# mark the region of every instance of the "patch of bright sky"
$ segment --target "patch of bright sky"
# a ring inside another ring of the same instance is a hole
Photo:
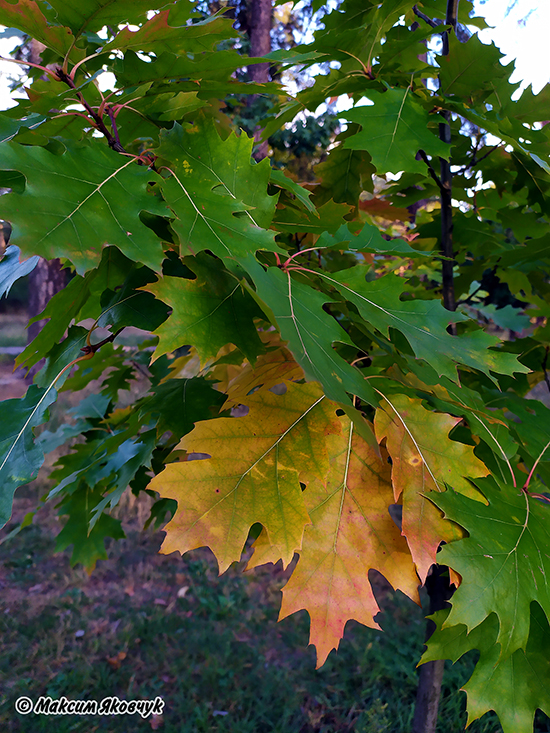
[[[503,61],[507,63],[515,59],[516,69],[511,78],[513,82],[522,81],[522,88],[532,84],[534,93],[538,93],[546,83],[550,82],[550,59],[547,36],[550,29],[550,0],[473,0],[476,14],[485,17],[489,25],[494,26],[479,33],[483,42],[488,43],[492,40],[506,55]],[[0,61],[0,109],[6,109],[15,105],[15,98],[26,96],[22,90],[11,92],[10,87],[15,79],[21,79],[24,75],[24,68],[11,63]],[[20,38],[16,36],[0,38],[0,56],[7,57],[20,42]],[[109,88],[113,80],[105,78],[105,87]]]
[[[511,82],[522,82],[522,88],[532,84],[533,91],[536,95],[550,80],[550,57],[548,41],[548,34],[550,30],[550,0],[474,0],[474,8],[477,15],[485,17],[487,23],[493,27],[479,32],[479,38],[485,43],[494,42],[506,56],[503,60],[504,65],[515,59],[516,70],[511,77]]]

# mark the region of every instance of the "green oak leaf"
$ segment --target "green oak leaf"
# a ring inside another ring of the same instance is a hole
[[[464,364],[479,370],[490,376],[490,370],[500,373],[529,372],[528,368],[518,362],[514,355],[490,350],[491,347],[499,343],[499,338],[478,330],[458,337],[449,334],[446,330],[449,323],[466,320],[464,315],[447,311],[438,300],[414,300],[404,301],[399,298],[407,288],[406,281],[392,273],[368,283],[364,278],[371,268],[358,266],[331,275],[321,274],[323,278],[337,288],[342,295],[356,306],[364,319],[374,328],[388,336],[390,328],[394,328],[404,334],[417,357],[427,360],[440,376],[446,376],[453,381],[458,381],[456,364]]]
[[[229,343],[234,343],[252,363],[264,349],[253,321],[253,317],[263,317],[261,312],[239,281],[222,268],[220,262],[205,254],[194,259],[186,258],[184,263],[196,273],[196,280],[165,276],[157,282],[143,287],[173,309],[172,315],[154,332],[160,339],[152,359],[155,359],[184,345],[192,344],[197,348],[202,364],[215,357],[221,347]]]
[[[118,33],[113,40],[107,43],[102,49],[103,53],[115,50],[125,51],[130,50],[137,52],[152,52],[156,53],[167,52],[177,55],[196,54],[215,50],[220,43],[236,36],[231,19],[214,15],[193,23],[188,23],[188,18],[179,13],[178,18],[176,5],[174,9],[162,11],[154,15],[137,30],[133,31],[127,26]],[[186,3],[179,3],[180,9]]]
[[[107,492],[101,500],[94,506],[89,523],[88,533],[93,529],[96,523],[101,520],[104,511],[108,506],[111,510],[118,504],[123,494],[139,469],[143,467],[151,470],[151,461],[156,442],[156,430],[149,430],[140,435],[138,440],[129,439],[123,442],[107,459],[101,469],[107,479],[106,484]],[[96,482],[90,482],[93,486]]]
[[[312,192],[308,190],[298,183],[293,180],[282,171],[276,169],[272,169],[270,175],[270,182],[286,190],[291,194],[310,212],[315,213],[317,209],[310,199]]]
[[[77,38],[85,31],[90,32],[99,31],[105,26],[117,26],[125,21],[135,24],[147,20],[147,13],[152,7],[150,0],[87,0],[83,3],[79,0],[48,0],[48,4],[54,9],[57,22],[61,25],[70,27]],[[161,0],[158,6],[167,5],[167,0]]]
[[[308,232],[320,235],[326,232],[334,233],[344,224],[344,219],[350,212],[350,206],[346,204],[339,204],[330,199],[314,212],[304,211],[302,207],[288,205],[276,211],[273,224],[279,231],[292,233],[299,232]]]
[[[0,526],[4,526],[11,518],[13,498],[16,489],[35,478],[44,460],[44,454],[40,446],[35,443],[32,430],[47,419],[47,409],[55,401],[57,394],[54,388],[41,389],[31,384],[24,398],[6,400],[2,402],[2,418],[0,425]]]
[[[155,278],[154,274],[147,267],[137,266],[128,261],[130,271],[122,286],[118,286],[115,291],[108,289],[104,290],[101,296],[102,313],[97,322],[99,327],[111,327],[112,333],[124,327],[130,326],[148,331],[154,331],[168,316],[169,310],[165,304],[155,298],[151,294],[138,289],[152,282]]]
[[[149,414],[158,416],[158,431],[160,435],[169,429],[178,440],[193,429],[194,423],[214,417],[214,413],[219,411],[226,399],[225,395],[214,389],[211,382],[202,377],[196,377],[187,379],[170,379],[157,385],[152,388],[152,395],[143,400],[140,407],[140,418]]]
[[[13,119],[4,115],[0,115],[0,144],[7,142],[14,138],[21,129],[34,129],[40,126],[47,118],[37,113],[33,113],[23,119]]]
[[[342,116],[361,125],[361,131],[345,140],[343,147],[352,150],[367,150],[370,154],[374,165],[379,173],[391,172],[396,174],[400,171],[426,173],[426,167],[424,162],[415,158],[421,148],[428,156],[449,158],[450,153],[449,146],[438,138],[436,134],[428,130],[428,123],[435,119],[414,98],[409,88],[403,89],[388,89],[382,93],[368,91],[368,97],[374,102],[373,106],[356,107],[343,113]]]
[[[483,44],[476,35],[471,36],[466,43],[461,43],[454,34],[450,34],[449,41],[449,56],[438,56],[440,86],[439,93],[443,95],[452,95],[471,102],[483,95],[486,97],[493,88],[494,80],[510,76],[510,71],[499,62],[502,56],[498,48],[493,44]]]
[[[101,258],[102,249],[107,245],[115,245],[128,257],[159,271],[163,256],[161,241],[139,219],[140,212],[144,210],[164,216],[169,212],[160,201],[147,192],[150,181],[159,181],[160,177],[143,166],[137,165],[134,160],[111,151],[102,141],[94,140],[88,145],[71,144],[62,155],[55,155],[44,148],[8,143],[2,146],[1,169],[20,171],[27,178],[24,193],[11,193],[0,198],[0,217],[12,222],[14,243],[27,255],[37,254],[48,259],[59,257],[69,258],[79,274],[97,265]]]
[[[242,133],[239,137],[232,134],[225,140],[221,139],[212,122],[203,119],[197,126],[184,128],[176,123],[171,130],[161,132],[161,143],[157,151],[160,158],[167,161],[166,170],[170,175],[161,182],[164,198],[176,217],[172,224],[181,241],[182,253],[194,253],[208,249],[221,258],[228,257],[239,260],[258,250],[266,250],[286,253],[274,243],[274,233],[265,229],[272,221],[276,198],[267,195],[267,187],[270,177],[270,167],[267,159],[256,165],[251,160],[253,140]]]
[[[359,197],[363,190],[372,190],[372,175],[377,171],[370,161],[370,156],[363,150],[354,150],[343,147],[342,142],[359,131],[359,125],[351,124],[346,131],[337,136],[336,142],[341,143],[331,150],[326,159],[314,168],[317,176],[322,180],[315,190],[317,206],[322,205],[332,198],[337,203],[345,203],[355,207],[358,205]]]
[[[341,357],[333,347],[336,342],[351,344],[349,337],[334,318],[322,309],[329,299],[321,293],[291,278],[290,273],[284,273],[277,268],[264,269],[259,265],[249,264],[248,268],[256,286],[255,296],[259,304],[279,330],[296,360],[304,370],[307,378],[321,383],[327,396],[333,401],[349,404],[348,390],[373,405],[379,403],[375,393],[359,372]]]
[[[46,387],[50,384],[55,381],[59,391],[69,375],[69,370],[63,372],[62,370],[71,362],[84,355],[82,349],[87,345],[88,330],[80,326],[70,326],[67,333],[67,337],[63,339],[60,343],[54,345],[48,353],[44,367],[39,371],[35,378],[35,383],[42,387]]]
[[[105,544],[106,537],[111,537],[115,539],[121,539],[126,537],[121,525],[121,521],[103,513],[96,522],[93,528],[89,531],[89,525],[92,515],[93,508],[98,504],[102,497],[101,487],[92,489],[84,485],[65,498],[61,505],[60,515],[68,515],[68,520],[56,539],[55,551],[60,552],[73,544],[73,550],[71,558],[71,565],[81,563],[90,573],[94,568],[98,559],[107,559]]]
[[[519,649],[506,659],[499,659],[500,647],[496,640],[498,635],[498,620],[496,614],[492,614],[483,622],[469,633],[465,625],[446,626],[449,610],[439,611],[431,617],[436,624],[436,630],[427,642],[427,649],[419,663],[449,658],[453,663],[471,650],[479,650],[480,657],[472,676],[462,689],[467,693],[468,725],[490,710],[495,710],[505,733],[532,733],[535,710],[540,709],[550,716],[550,693],[547,682],[550,674],[550,629],[547,618],[537,604],[532,604],[529,636],[525,649]]]
[[[446,625],[464,624],[470,632],[492,613],[496,613],[499,621],[498,642],[501,648],[500,657],[506,659],[519,649],[525,649],[528,641],[530,625],[530,603],[537,600],[546,615],[550,617],[550,590],[546,579],[550,571],[548,548],[550,544],[550,507],[517,488],[488,479],[475,482],[489,501],[487,505],[472,500],[451,490],[429,497],[444,513],[446,517],[465,528],[470,537],[444,545],[438,555],[438,561],[456,570],[462,577],[462,583],[453,596],[452,607]]]
[[[323,232],[315,244],[321,249],[325,247],[343,249],[353,252],[371,252],[389,255],[394,254],[407,257],[426,256],[426,252],[419,252],[415,250],[404,240],[396,238],[389,241],[383,238],[379,228],[370,224],[364,224],[357,234],[351,233],[347,224],[342,224],[334,234]]]

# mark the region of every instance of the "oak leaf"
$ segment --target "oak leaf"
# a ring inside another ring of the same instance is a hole
[[[312,524],[305,529],[303,546],[297,566],[283,592],[280,619],[305,608],[311,616],[310,642],[317,647],[317,666],[321,666],[332,649],[338,647],[347,620],[354,619],[372,628],[380,628],[373,618],[380,611],[367,575],[371,567],[382,573],[392,585],[418,602],[418,578],[405,540],[389,514],[388,508],[393,502],[389,464],[377,456],[372,448],[355,432],[353,423],[345,416],[342,420],[343,432],[327,437],[330,465],[330,470],[326,483],[317,480],[310,483],[303,494]]]
[[[461,419],[444,414],[431,412],[424,408],[420,400],[410,398],[404,395],[386,396],[375,416],[375,430],[378,441],[386,440],[386,447],[392,459],[392,478],[395,500],[401,499],[403,504],[402,532],[406,537],[420,577],[423,582],[431,565],[436,562],[436,552],[442,540],[447,542],[462,537],[463,533],[457,525],[443,518],[442,514],[426,496],[432,492],[444,492],[447,485],[477,501],[483,501],[482,495],[468,482],[467,477],[479,477],[488,475],[488,470],[474,454],[472,447],[449,439],[448,434]]]
[[[221,573],[234,561],[239,560],[250,529],[254,523],[262,523],[277,554],[274,560],[282,558],[285,565],[291,561],[295,551],[301,548],[304,527],[309,521],[300,484],[316,479],[322,482],[329,470],[326,435],[341,430],[335,406],[326,399],[318,385],[288,383],[285,395],[276,395],[270,391],[257,393],[246,398],[250,414],[241,418],[219,418],[198,423],[192,432],[183,438],[178,447],[189,452],[205,453],[213,457],[202,460],[173,463],[151,481],[150,488],[179,502],[178,510],[166,529],[167,534],[162,549],[166,554],[176,550],[182,552],[208,545],[217,558]]]

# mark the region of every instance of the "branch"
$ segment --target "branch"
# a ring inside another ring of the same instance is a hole
[[[437,174],[426,154],[424,150],[420,149],[418,153],[423,161],[425,162],[428,168],[430,175],[437,185],[442,193],[444,189],[443,183],[440,178]]]
[[[118,331],[112,334],[97,344],[93,344],[89,343],[85,346],[80,349],[84,354],[86,356],[90,357],[94,355],[103,345],[113,342],[118,335],[125,329],[122,326]]]
[[[414,4],[413,9],[414,14],[428,24],[431,28],[436,28],[440,23],[430,18],[425,14],[421,11],[419,9],[416,4],[415,6]]]
[[[118,134],[115,136],[110,132],[103,121],[102,116],[95,112],[80,92],[76,91],[78,99],[93,120],[97,128],[106,138],[110,148],[119,153],[126,153],[126,151],[118,139]],[[72,78],[61,68],[56,69],[57,78],[68,85],[72,89],[76,90],[76,86]]]
[[[495,150],[500,147],[500,145],[496,145],[493,147],[481,157],[476,159],[476,150],[474,152],[471,162],[455,171],[455,174],[459,174],[464,172],[467,170],[472,168],[486,158]]]

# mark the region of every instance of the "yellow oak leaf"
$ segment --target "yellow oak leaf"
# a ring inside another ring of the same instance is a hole
[[[233,378],[226,386],[224,390],[228,396],[227,400],[222,409],[226,409],[239,404],[247,404],[247,396],[253,390],[260,386],[266,390],[287,380],[289,381],[300,380],[304,378],[303,370],[297,363],[289,350],[283,346],[259,356],[254,367],[247,362],[243,368]]]
[[[436,560],[437,549],[442,541],[450,542],[464,536],[462,529],[457,525],[444,518],[442,512],[426,497],[432,491],[445,491],[447,484],[458,492],[478,501],[485,500],[466,478],[486,476],[489,472],[485,465],[475,456],[472,447],[449,439],[449,433],[461,419],[449,415],[426,410],[419,399],[412,399],[404,395],[393,395],[385,398],[375,415],[375,431],[378,441],[386,440],[386,447],[392,459],[392,478],[395,500],[402,498],[403,507],[402,532],[406,537],[421,580],[425,581],[429,569]]]
[[[278,556],[287,565],[301,546],[304,527],[309,521],[300,484],[316,479],[322,482],[330,470],[326,445],[327,435],[341,431],[340,421],[336,415],[337,404],[328,401],[317,383],[300,384],[288,383],[286,394],[277,395],[269,391],[257,393],[248,397],[249,415],[239,418],[219,418],[197,423],[193,431],[184,437],[178,447],[187,451],[209,454],[212,458],[169,464],[150,484],[151,489],[178,501],[178,510],[166,528],[166,537],[161,550],[167,554],[176,550],[183,552],[202,546],[209,546],[217,558],[221,573],[235,560],[239,560],[251,526],[256,523],[262,523]]]
[[[372,628],[380,628],[373,618],[380,611],[367,576],[370,568],[382,573],[393,586],[418,602],[418,580],[407,543],[389,514],[389,506],[394,503],[388,463],[377,455],[374,449],[355,432],[353,424],[347,417],[342,417],[342,433],[329,436],[327,441],[330,463],[330,471],[326,482],[315,481],[310,483],[303,493],[312,524],[306,527],[299,561],[283,592],[280,619],[305,608],[311,617],[310,642],[317,647],[317,667],[322,665],[332,649],[338,648],[347,620],[354,619]],[[260,535],[260,555],[262,539]]]

